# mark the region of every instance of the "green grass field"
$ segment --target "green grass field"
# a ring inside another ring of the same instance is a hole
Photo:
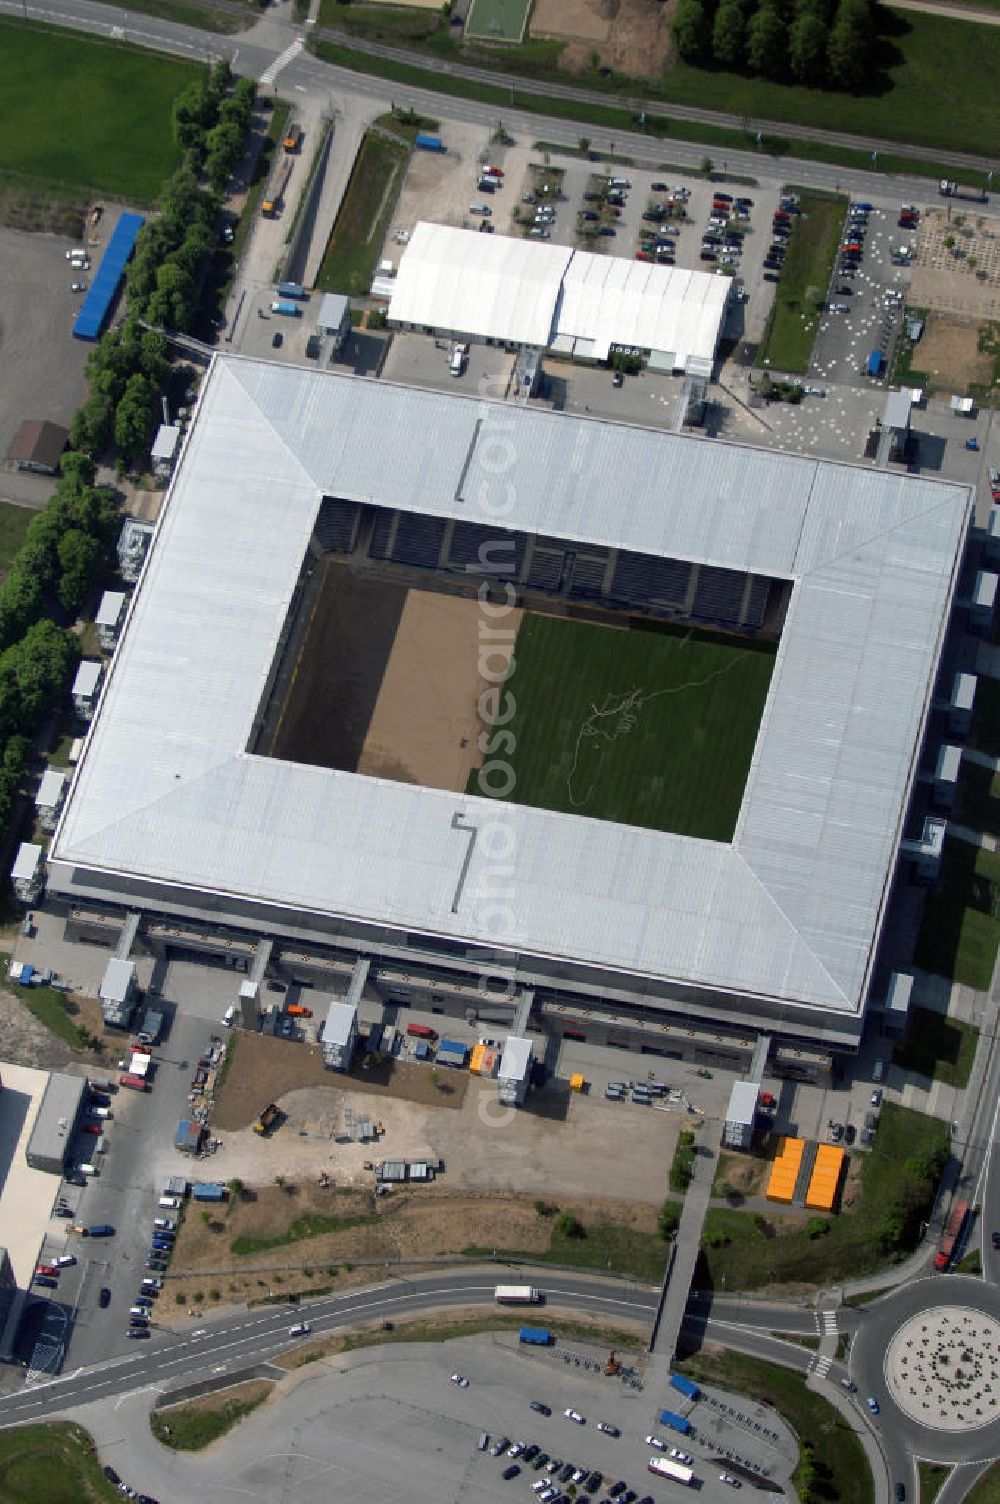
[[[24,541],[27,530],[36,513],[29,508],[0,500],[0,578],[8,571],[14,558]]]
[[[50,185],[109,195],[134,204],[150,203],[181,157],[171,131],[171,105],[175,96],[199,74],[197,67],[123,46],[4,19],[0,21],[0,52],[18,63],[5,69],[5,84],[0,94],[0,155],[5,175],[25,186]]]
[[[517,780],[507,797],[524,804],[721,841],[731,840],[773,667],[772,649],[681,628],[633,630],[525,613],[516,642],[514,674],[506,683],[517,704],[510,727],[517,744],[509,759]],[[473,773],[469,790],[480,791]]]
[[[961,1020],[918,1007],[911,1010],[906,1041],[894,1051],[893,1061],[907,1070],[961,1089],[967,1086],[975,1056],[979,1033],[975,1027]]]
[[[472,8],[465,29],[466,35],[478,39],[519,42],[524,31],[532,0],[473,0]]]
[[[797,373],[807,371],[820,318],[818,306],[825,298],[839,242],[841,228],[848,203],[846,198],[817,195],[803,191],[800,195],[800,214],[795,218],[787,256],[764,341],[758,353],[758,361],[768,363],[775,371]]]
[[[1000,1463],[994,1463],[973,1486],[965,1496],[964,1504],[1000,1504]]]
[[[316,282],[319,289],[361,296],[369,292],[375,263],[393,212],[403,169],[408,159],[407,149],[371,130],[362,142],[341,207],[328,243]]]
[[[121,1494],[103,1476],[89,1435],[79,1426],[60,1423],[9,1428],[0,1433],[0,1496],[5,1504],[102,1504],[121,1499]]]

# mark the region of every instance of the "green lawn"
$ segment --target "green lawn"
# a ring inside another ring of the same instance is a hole
[[[964,1497],[963,1504],[1000,1504],[1000,1463],[994,1463]]]
[[[918,1460],[919,1495],[918,1504],[933,1504],[944,1482],[951,1472],[951,1468],[946,1465]]]
[[[252,1381],[240,1387],[241,1392],[226,1399],[223,1394],[212,1397],[212,1403],[176,1405],[161,1411],[151,1411],[149,1418],[151,1432],[163,1445],[181,1451],[200,1451],[225,1435],[263,1403],[274,1386],[266,1381]]]
[[[270,1236],[258,1236],[242,1235],[232,1240],[230,1247],[233,1254],[239,1256],[254,1254],[326,1234],[359,1226],[372,1225],[376,1220],[375,1215],[340,1216],[317,1213],[310,1213],[295,1218],[283,1232]]]
[[[839,1504],[869,1504],[874,1495],[873,1482],[861,1444],[853,1427],[824,1399],[807,1389],[803,1378],[790,1370],[733,1352],[715,1354],[696,1353],[674,1365],[695,1380],[718,1385],[773,1406],[796,1432],[802,1451],[808,1450],[812,1465],[812,1486],[806,1488],[802,1456],[792,1480],[800,1498],[835,1501]]]
[[[5,1504],[106,1504],[121,1499],[120,1493],[103,1477],[90,1435],[77,1425],[60,1423],[14,1427],[0,1431],[0,1496]]]
[[[978,1029],[964,1022],[917,1006],[910,1012],[907,1041],[894,1051],[893,1060],[907,1070],[963,1089],[967,1086],[978,1043]]]
[[[990,988],[1000,936],[1000,855],[956,839],[947,840],[938,883],[928,895],[914,953],[915,965],[980,990]],[[989,681],[980,679],[980,691]]]
[[[256,17],[248,5],[243,15],[235,11],[221,10],[200,3],[196,0],[128,0],[127,9],[129,13],[135,12],[222,34],[231,34],[250,28]],[[118,0],[101,0],[121,10],[125,8]]]
[[[491,789],[519,803],[723,841],[732,836],[774,663],[773,649],[685,629],[627,629],[525,613],[517,638],[514,676],[507,681],[517,707],[509,728],[517,743],[508,758],[516,779],[513,790]],[[490,762],[483,765],[487,784],[480,788],[474,772],[469,789],[489,794]]]
[[[466,35],[480,39],[518,42],[525,29],[527,17],[532,0],[474,0],[466,26]]]
[[[933,1154],[944,1155],[949,1141],[946,1125],[907,1108],[884,1104],[873,1150],[864,1157],[860,1203],[855,1210],[831,1217],[827,1234],[811,1239],[804,1230],[789,1230],[778,1207],[772,1217],[726,1208],[711,1208],[703,1229],[703,1255],[712,1288],[730,1291],[791,1283],[818,1286],[881,1269],[916,1246],[920,1224],[932,1206],[937,1178],[915,1174],[910,1166],[925,1163]],[[898,1224],[898,1241],[887,1250],[878,1239],[895,1207],[905,1202],[905,1211]]]
[[[4,501],[0,501],[0,575],[5,574],[24,541],[28,527],[36,514],[32,509]]]
[[[202,71],[192,65],[147,53],[122,44],[97,41],[79,33],[66,33],[4,18],[0,22],[0,52],[18,63],[5,69],[4,87],[0,94],[0,160],[24,185],[49,184],[115,196],[131,203],[150,203],[181,157],[171,131],[171,100]]]
[[[375,265],[395,204],[408,153],[405,148],[371,130],[364,138],[352,171],[351,178],[326,249],[316,284],[319,289],[361,296],[369,292]]]
[[[803,191],[800,195],[800,213],[795,217],[786,260],[765,337],[758,353],[758,363],[768,363],[775,371],[802,372],[807,371],[820,316],[818,309],[825,299],[837,251],[848,200]]]

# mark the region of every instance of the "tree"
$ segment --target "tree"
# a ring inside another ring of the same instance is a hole
[[[590,139],[585,136],[581,136],[578,141],[578,150],[584,155],[588,155],[590,150]]]
[[[696,64],[703,63],[709,57],[711,38],[711,23],[709,15],[701,0],[679,0],[673,26],[673,35],[679,54],[685,61]]]
[[[58,558],[61,571],[57,588],[58,598],[66,610],[76,610],[82,603],[99,578],[103,560],[103,551],[100,541],[90,534],[71,527],[62,536],[58,545]]]
[[[870,11],[866,0],[841,0],[830,32],[827,51],[829,78],[838,87],[850,90],[859,89],[866,80],[871,56],[873,36]]]
[[[130,378],[115,414],[114,430],[116,443],[125,458],[134,465],[147,454],[152,439],[154,426],[153,407],[154,391],[146,377],[138,373]]]
[[[214,102],[204,79],[193,82],[178,95],[174,102],[172,114],[173,133],[176,141],[185,151],[198,151],[201,147],[204,130],[210,124],[214,108]]]
[[[572,1213],[565,1212],[560,1214],[556,1221],[556,1230],[565,1238],[578,1239],[585,1236],[585,1229],[582,1223]]]
[[[742,7],[738,0],[722,0],[714,21],[712,36],[712,50],[715,61],[725,68],[735,69],[741,67],[745,60],[745,31]]]
[[[822,83],[826,75],[828,27],[821,14],[814,9],[802,8],[791,26],[789,37],[789,66],[793,77],[797,80],[812,86]]]
[[[60,473],[62,480],[74,487],[92,486],[95,478],[95,463],[89,455],[80,451],[68,450],[63,453],[60,462]]]
[[[785,24],[776,8],[770,2],[760,6],[750,21],[747,31],[746,60],[752,70],[770,78],[778,78],[785,72],[787,55]]]
[[[73,448],[95,456],[102,454],[110,445],[113,429],[113,405],[107,397],[99,393],[92,393],[83,406],[76,411],[70,425],[70,442]]]

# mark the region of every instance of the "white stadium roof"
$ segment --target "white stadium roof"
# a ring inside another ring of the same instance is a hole
[[[729,278],[595,254],[566,247],[420,222],[403,254],[391,296],[389,316],[395,323],[514,343],[571,350],[577,342],[592,359],[605,360],[612,343],[672,354],[675,368],[685,369],[692,358],[712,365],[731,286]]]
[[[502,949],[662,980],[807,1005],[829,1015],[855,1013],[863,1003],[968,522],[971,494],[959,485],[230,356],[215,356],[50,854],[50,885],[61,891],[127,892],[138,881],[175,887],[179,906],[206,891],[294,910],[298,926],[310,912]],[[247,754],[248,744],[323,495],[483,522],[499,486],[505,498],[503,526],[791,578],[795,583],[734,839],[731,846],[533,808],[503,805],[516,925],[500,935],[474,902],[491,884],[490,857],[453,826],[497,820],[495,802]],[[496,434],[511,462],[497,475]]]

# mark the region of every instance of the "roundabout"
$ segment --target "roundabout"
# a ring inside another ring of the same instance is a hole
[[[970,1462],[1000,1457],[1000,1291],[974,1278],[952,1275],[923,1278],[869,1305],[851,1356],[851,1372],[863,1396],[872,1395],[886,1413],[881,1424],[903,1437],[911,1454],[940,1462]]]

